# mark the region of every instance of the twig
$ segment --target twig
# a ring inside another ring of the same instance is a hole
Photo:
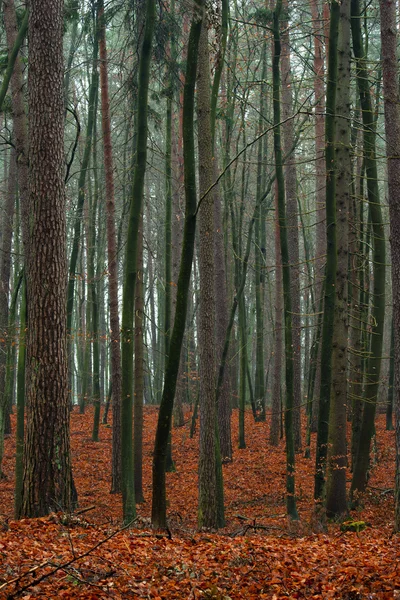
[[[101,540],[91,548],[85,552],[77,556],[75,556],[70,560],[54,568],[49,572],[44,574],[18,590],[6,597],[9,599],[16,597],[31,587],[36,585],[45,579],[51,576],[60,570],[64,570],[73,563],[87,556],[99,547],[114,537],[119,533],[129,528],[138,519],[135,519],[123,527],[117,530],[102,540]],[[20,580],[33,571],[45,566],[50,565],[49,561],[41,564],[15,579],[5,583],[0,586],[0,590],[9,585]]]

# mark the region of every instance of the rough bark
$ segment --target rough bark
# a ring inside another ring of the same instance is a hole
[[[200,297],[199,319],[200,423],[199,470],[199,504],[198,517],[199,527],[217,528],[223,525],[218,512],[218,493],[217,464],[218,458],[216,434],[217,430],[216,397],[215,389],[216,375],[215,310],[214,241],[214,194],[207,191],[213,182],[212,137],[211,126],[210,67],[208,45],[208,32],[207,21],[204,19],[199,42],[197,97],[199,172],[199,189],[202,200],[199,211],[199,251]]]
[[[21,516],[32,517],[42,516],[53,510],[72,509],[72,476],[69,431],[68,369],[66,335],[66,285],[67,281],[66,258],[66,224],[64,178],[64,151],[63,28],[63,4],[61,0],[32,0],[30,6],[29,29],[29,73],[28,78],[29,100],[29,188],[31,208],[30,250],[27,259],[28,335],[27,342],[27,423],[24,452],[24,480]]]

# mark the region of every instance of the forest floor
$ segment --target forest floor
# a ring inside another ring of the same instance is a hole
[[[308,460],[298,453],[296,460],[296,483],[300,521],[289,524],[285,514],[285,453],[283,440],[277,450],[268,446],[268,424],[253,422],[251,414],[246,414],[246,450],[235,449],[233,462],[223,466],[225,491],[226,527],[217,533],[197,531],[197,478],[198,438],[189,438],[189,412],[185,427],[173,430],[173,454],[177,472],[168,474],[169,525],[172,539],[163,532],[153,532],[150,527],[151,497],[151,460],[157,412],[155,408],[145,408],[144,445],[144,494],[146,502],[137,506],[138,518],[133,528],[123,530],[120,495],[110,495],[111,431],[110,426],[101,426],[100,442],[91,442],[92,411],[80,416],[76,410],[72,413],[71,428],[74,474],[79,497],[79,511],[73,515],[54,514],[38,519],[13,521],[13,501],[15,446],[14,436],[6,439],[4,470],[7,479],[0,482],[0,598],[173,599],[228,599],[335,598],[340,600],[383,598],[400,598],[400,536],[393,534],[394,433],[384,431],[384,419],[379,417],[374,455],[375,460],[363,506],[351,514],[352,519],[369,523],[362,532],[341,531],[340,523],[328,523],[326,531],[322,531],[313,515],[313,479],[314,459]],[[233,413],[233,436],[237,440],[237,411]]]

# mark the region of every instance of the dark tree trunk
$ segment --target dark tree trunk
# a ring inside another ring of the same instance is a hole
[[[394,346],[395,398],[396,438],[395,508],[394,526],[396,531],[400,531],[400,380],[399,376],[400,372],[400,131],[399,90],[397,42],[396,6],[394,0],[380,0],[381,22],[382,57],[384,94],[385,125],[386,137],[386,148],[388,163],[389,208],[391,239],[392,272],[393,314]]]

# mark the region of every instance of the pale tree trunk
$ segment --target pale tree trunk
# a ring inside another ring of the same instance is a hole
[[[21,516],[33,517],[45,515],[52,510],[71,509],[73,505],[69,425],[68,369],[66,334],[66,288],[67,282],[65,194],[64,183],[64,162],[63,17],[63,2],[59,0],[32,0],[30,6],[29,29],[29,172],[31,212],[30,217],[30,250],[27,259],[28,332],[27,345],[27,426],[24,451],[24,480]]]
[[[400,531],[400,380],[399,376],[400,372],[400,136],[399,89],[396,20],[396,8],[394,0],[380,0],[381,28],[382,57],[386,143],[388,175],[390,227],[391,233],[392,281],[393,306],[394,354],[395,386],[394,385],[396,428],[396,463],[395,486],[395,509],[394,526],[396,531]]]
[[[298,213],[297,194],[297,178],[295,157],[291,157],[287,161],[285,168],[285,179],[288,243],[290,266],[290,274],[292,309],[292,323],[294,386],[294,410],[293,414],[294,440],[296,452],[302,449],[301,426],[301,330],[300,305],[299,241]],[[293,104],[291,78],[290,53],[290,42],[288,20],[283,20],[281,24],[282,30],[282,50],[281,61],[282,83],[282,119],[287,121],[283,127],[283,150],[285,157],[292,151],[294,143],[294,128],[293,119],[288,119],[293,113]],[[288,0],[284,0],[283,5],[285,12],[288,7]]]
[[[347,512],[346,483],[347,452],[346,435],[347,413],[348,319],[348,218],[350,206],[351,179],[350,128],[350,0],[342,0],[340,11],[338,50],[338,70],[336,92],[336,173],[336,227],[337,261],[335,291],[336,295],[333,327],[332,380],[329,422],[327,474],[327,496],[326,501],[327,515],[335,517]]]
[[[198,516],[199,526],[217,528],[223,525],[219,518],[218,504],[217,456],[216,439],[217,424],[215,387],[216,377],[215,311],[214,240],[214,209],[212,193],[205,194],[213,182],[212,140],[211,126],[210,67],[208,47],[208,36],[207,19],[203,23],[199,44],[199,57],[197,95],[199,172],[199,189],[202,200],[199,211],[199,246],[200,296],[199,325],[200,373],[200,437],[199,460],[199,507]]]
[[[117,492],[121,490],[121,365],[120,330],[118,307],[118,261],[116,239],[114,182],[113,173],[113,157],[111,136],[110,107],[108,88],[107,50],[106,44],[103,0],[99,4],[99,35],[100,69],[101,103],[106,193],[107,237],[109,292],[110,335],[111,345],[111,374],[112,396],[113,426],[112,453],[112,473],[111,492]]]

